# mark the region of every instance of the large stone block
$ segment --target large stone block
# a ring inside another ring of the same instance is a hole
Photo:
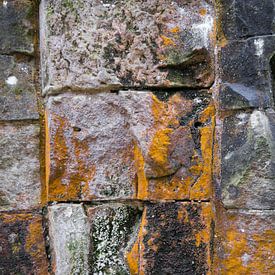
[[[214,274],[275,274],[275,268],[274,264],[275,258],[275,211],[242,211],[230,210],[223,214],[220,218],[216,233],[217,236],[215,252],[216,256],[215,263],[216,268]]]
[[[90,251],[89,232],[90,229],[86,215],[82,205],[64,204],[60,204],[48,207],[48,217],[50,241],[51,259],[51,268],[56,275],[82,274],[87,275],[89,274],[89,263],[88,259]]]
[[[270,0],[251,0],[247,1],[241,0],[217,0],[216,3],[218,11],[218,24],[220,28],[218,33],[220,38],[224,38],[229,40],[233,40],[255,36],[268,35],[274,33],[274,28],[275,6],[274,1]]]
[[[274,78],[274,69],[270,61],[275,52],[275,36],[263,36],[265,37],[252,38],[242,41],[229,42],[226,46],[220,48],[219,53],[220,78],[222,83],[220,88],[219,97],[219,104],[221,110],[239,109],[255,107],[271,107],[273,103],[272,83]]]
[[[213,122],[214,109],[210,102],[210,97],[207,93],[191,91],[170,93],[158,92],[156,97],[152,92],[137,92],[129,91],[116,93],[104,93],[93,95],[64,95],[50,98],[47,105],[47,169],[48,197],[50,201],[119,199],[183,199],[191,197],[195,199],[209,199],[211,177]]]
[[[38,119],[39,117],[37,107],[37,101],[35,89],[34,84],[34,62],[26,60],[18,60],[14,57],[5,55],[0,56],[0,120],[11,120],[34,119]]]
[[[90,261],[91,265],[91,274],[132,274],[129,268],[126,260],[127,256],[127,249],[132,242],[139,225],[139,210],[135,207],[129,206],[124,204],[117,203],[113,204],[109,204],[92,207],[87,208],[88,217],[91,225],[91,247],[92,249]],[[136,266],[139,258],[138,256],[133,260]]]
[[[41,31],[42,69],[44,93],[55,93],[63,89],[82,90],[95,90],[110,89],[125,86],[139,86],[146,87],[150,86],[183,87],[207,87],[211,85],[214,79],[213,60],[214,21],[214,8],[210,1],[178,1],[168,2],[164,0],[157,0],[139,1],[135,0],[109,1],[101,1],[43,0],[41,6]]]
[[[270,109],[265,111],[254,110],[253,112],[245,112],[241,111],[223,118],[218,124],[217,131],[221,138],[221,179],[220,186],[217,186],[218,192],[223,203],[226,208],[270,209],[274,209],[275,205],[275,157],[275,115],[274,110]]]
[[[48,274],[48,264],[43,235],[42,218],[40,214],[26,214],[22,213],[18,214],[13,212],[8,214],[0,213],[0,220],[0,274],[32,274],[43,275]]]
[[[0,211],[17,209],[19,210],[36,208],[40,206],[41,196],[40,170],[39,151],[39,135],[40,129],[38,125],[34,124],[24,124],[15,123],[11,124],[0,124],[0,149],[1,153],[0,162]]]
[[[0,10],[0,23],[1,27],[0,38],[0,53],[5,54],[15,53],[34,54],[34,35],[37,27],[35,23],[38,11],[37,1],[31,0],[13,0],[11,1],[1,1]]]
[[[210,273],[211,257],[211,247],[213,232],[212,232],[214,224],[212,220],[212,211],[209,203],[204,203],[200,204],[196,203],[163,203],[150,205],[145,207],[138,235],[136,241],[132,246],[132,250],[129,250],[127,257],[131,272],[131,274],[206,274]],[[138,263],[136,259],[139,259]]]
[[[113,203],[95,206],[87,206],[86,212],[81,204],[60,204],[51,206],[48,208],[50,247],[52,258],[52,269],[55,274],[69,275],[70,274],[130,274],[126,259],[126,253],[128,246],[132,242],[131,238],[134,238],[139,224],[139,211],[137,207],[118,203]],[[138,258],[134,260],[138,262]]]

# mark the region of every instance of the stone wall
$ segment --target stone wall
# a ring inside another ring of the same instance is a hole
[[[92,0],[9,0],[0,2],[0,83],[0,274],[274,274],[275,210],[275,114],[274,110],[275,78],[275,4],[273,0],[177,0],[173,1],[157,0]]]

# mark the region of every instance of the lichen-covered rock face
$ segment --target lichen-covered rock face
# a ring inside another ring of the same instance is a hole
[[[274,34],[274,28],[275,6],[274,1],[266,0],[251,0],[247,1],[239,0],[217,0],[218,19],[220,28],[220,33],[219,34],[224,36],[227,40],[233,40],[251,37],[256,36]]]
[[[53,201],[76,200],[115,199],[127,199],[131,198],[148,199],[179,199],[188,198],[199,199],[208,198],[210,190],[211,176],[213,121],[214,109],[210,102],[209,95],[192,91],[170,93],[160,92],[155,95],[151,92],[122,91],[118,94],[110,93],[104,93],[93,95],[64,95],[50,98],[47,105],[47,164],[48,199]]]
[[[34,85],[33,75],[34,71],[34,63],[28,61],[28,58],[24,61],[17,60],[15,57],[4,55],[0,56],[0,120],[38,119],[39,117],[37,107],[37,100]]]
[[[275,205],[274,189],[275,173],[275,161],[274,157],[275,153],[274,143],[275,141],[275,111],[270,109],[266,111],[240,112],[224,118],[218,128],[221,135],[221,183],[219,191],[223,204],[228,208],[268,209],[274,209]]]
[[[128,255],[128,262],[132,272],[131,274],[207,274],[210,270],[211,257],[210,246],[212,233],[211,232],[213,226],[211,206],[207,203],[200,204],[196,203],[192,204],[188,203],[161,203],[146,206],[143,214],[138,237],[136,241]],[[139,251],[139,262],[137,266],[135,260],[137,257],[136,250]]]
[[[123,86],[132,86],[146,87],[150,86],[181,87],[209,87],[213,81],[213,53],[214,27],[214,9],[211,1],[176,1],[154,0],[141,1],[137,0],[109,1],[65,0],[43,0],[41,6],[41,38],[43,83],[44,93],[52,93],[69,88],[73,90],[100,90]]]
[[[274,264],[275,256],[275,249],[274,245],[275,239],[275,211],[239,211],[229,210],[219,219],[219,223],[217,227],[216,254],[215,264],[216,268],[214,274],[274,274],[275,270]]]
[[[79,204],[61,204],[48,207],[48,221],[49,225],[50,247],[52,259],[52,265],[51,267],[55,275],[81,274],[86,275],[90,274],[88,258],[90,251],[89,232],[90,228],[83,206]]]
[[[0,164],[0,211],[4,210],[25,209],[38,208],[40,205],[41,190],[40,175],[39,148],[39,137],[40,127],[35,124],[30,125],[22,123],[16,123],[12,124],[0,124],[0,149],[1,153]]]
[[[39,214],[19,214],[14,212],[12,213],[1,213],[0,216],[0,274],[32,274],[43,275],[47,274],[48,270],[47,256],[45,251],[45,247],[43,235],[42,218]]]
[[[36,1],[30,0],[14,0],[10,1],[1,1],[0,8],[0,23],[1,27],[0,40],[0,53],[3,54],[19,53],[30,54],[34,54],[34,34],[36,29],[35,24],[37,12],[37,6]]]
[[[222,82],[219,93],[219,106],[221,110],[239,109],[255,107],[262,107],[264,108],[273,106],[272,84],[274,76],[270,62],[270,60],[274,54],[274,50],[275,36],[264,36],[262,37],[252,38],[245,40],[228,42],[228,44],[220,48],[219,52],[220,72],[220,82]]]
[[[91,231],[90,235],[91,239],[91,256],[90,260],[91,270],[91,274],[108,274],[112,275],[121,274],[131,274],[125,260],[125,253],[128,246],[131,242],[131,237],[135,237],[135,232],[139,223],[139,213],[138,209],[131,206],[124,205],[119,203],[103,205],[92,207],[88,207],[87,211],[89,220],[91,225]],[[136,258],[134,262],[138,262],[138,258]]]

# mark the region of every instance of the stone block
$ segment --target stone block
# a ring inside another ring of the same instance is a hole
[[[193,203],[161,203],[146,206],[144,210],[138,235],[136,241],[132,246],[132,250],[129,250],[127,257],[131,272],[131,274],[207,274],[210,272],[211,256],[211,247],[213,232],[212,232],[214,224],[212,220],[212,211],[209,203]],[[138,264],[134,260],[139,258]]]
[[[241,0],[218,0],[216,4],[218,12],[218,24],[220,28],[219,32],[220,38],[225,38],[229,40],[233,40],[257,36],[273,34],[274,32],[274,28],[275,6],[274,1],[266,0],[251,0],[247,1]]]
[[[241,111],[224,117],[217,125],[218,134],[221,138],[221,182],[217,189],[222,202],[226,208],[268,209],[274,209],[275,205],[275,188],[274,184],[275,176],[275,161],[274,157],[275,151],[275,112],[271,109],[264,111],[255,110],[252,112],[248,112]]]
[[[1,27],[0,40],[0,53],[2,54],[21,53],[30,55],[34,54],[34,37],[37,27],[35,23],[37,19],[38,7],[35,0],[13,0],[11,1],[2,1],[0,7],[0,23]]]
[[[43,0],[41,6],[41,41],[43,88],[44,93],[55,93],[66,89],[91,91],[96,90],[100,91],[122,87],[149,87],[153,86],[164,87],[209,87],[214,79],[213,60],[214,24],[214,11],[213,4],[208,1],[177,1],[169,2],[162,0],[139,1],[135,0],[109,1],[101,1]]]
[[[128,266],[126,258],[127,254],[127,250],[134,238],[135,238],[139,223],[139,217],[140,217],[138,208],[126,205],[126,204],[115,203],[113,204],[101,205],[87,208],[87,213],[91,226],[91,243],[92,251],[90,260],[91,266],[91,274],[132,274]],[[136,266],[138,263],[138,257],[132,260],[134,261]]]
[[[34,62],[27,60],[18,60],[14,57],[5,55],[0,56],[0,120],[12,120],[35,119],[39,119],[39,117],[37,105],[37,101],[34,83]]]
[[[85,210],[83,206],[79,204],[59,204],[48,207],[50,249],[52,258],[52,264],[51,268],[54,274],[66,275],[73,274],[130,274],[126,259],[126,253],[128,246],[134,237],[139,225],[139,211],[137,207],[119,203],[112,203],[108,204],[93,206],[87,206]],[[134,261],[138,262],[138,258]]]
[[[122,199],[134,199],[138,198],[143,200],[168,199],[205,199],[209,197],[211,180],[212,147],[213,123],[214,109],[210,99],[210,95],[202,91],[198,92],[192,91],[168,93],[164,92],[144,92],[122,91],[118,93],[103,93],[92,95],[77,95],[69,94],[50,98],[47,105],[47,166],[48,197],[50,201]]]
[[[40,129],[38,125],[34,124],[24,124],[15,123],[11,124],[0,124],[0,149],[1,153],[0,164],[0,211],[19,209],[18,210],[37,208],[40,206],[41,198],[40,168],[39,153],[39,137]]]
[[[252,38],[241,41],[236,41],[230,42],[219,50],[219,55],[220,77],[222,84],[219,93],[219,105],[221,110],[239,109],[255,107],[260,107],[264,108],[274,106],[272,88],[274,76],[274,69],[270,61],[274,55],[275,47],[275,36],[262,36],[264,37]]]
[[[51,268],[56,275],[82,274],[87,275],[89,274],[89,263],[88,259],[90,251],[89,232],[90,229],[86,215],[82,205],[78,204],[61,204],[48,207],[48,216],[51,257]]]
[[[37,214],[16,213],[12,212],[13,213],[0,213],[0,259],[1,257],[0,266],[0,274],[32,274],[43,275],[48,274],[48,264],[43,235],[42,220],[41,215]]]
[[[215,270],[214,274],[274,274],[275,270],[274,264],[275,258],[275,214],[274,210],[266,211],[242,211],[230,210],[223,214],[217,227],[217,236],[215,252],[217,259],[215,259]]]

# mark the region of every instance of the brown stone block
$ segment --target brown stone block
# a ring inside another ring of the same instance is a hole
[[[169,93],[159,92],[155,95],[151,92],[122,91],[117,94],[111,93],[104,93],[93,95],[66,95],[50,98],[47,107],[47,170],[48,196],[49,200],[63,201],[70,200],[129,199],[155,200],[160,199],[208,199],[210,194],[212,151],[213,119],[214,109],[210,101],[209,95],[203,92],[196,92],[192,91]]]
[[[41,215],[37,214],[0,213],[0,218],[0,274],[32,274],[43,275],[48,274],[48,269],[47,256],[45,250],[44,240],[43,236],[42,219]]]
[[[241,211],[231,210],[224,213],[220,218],[217,230],[215,269],[215,274],[275,274],[275,268],[274,263],[275,257],[275,228],[274,224],[275,220],[275,213],[273,210],[261,211],[254,210],[246,211]]]
[[[1,1],[0,10],[0,23],[1,27],[0,38],[0,53],[4,54],[17,53],[34,54],[34,35],[37,27],[35,23],[38,11],[37,1],[33,0],[10,0],[8,1]]]
[[[163,203],[145,206],[138,235],[136,241],[129,250],[127,256],[128,263],[132,274],[208,274],[210,271],[211,257],[210,253],[211,247],[212,226],[213,226],[211,205],[207,203],[200,204],[196,203]]]
[[[111,1],[81,1],[43,0],[41,6],[41,33],[42,57],[43,65],[42,69],[44,93],[56,93],[69,87],[73,90],[96,90],[111,89],[115,87],[209,87],[214,79],[213,59],[214,29],[214,8],[211,1],[173,1],[157,0],[141,1],[133,0]]]

